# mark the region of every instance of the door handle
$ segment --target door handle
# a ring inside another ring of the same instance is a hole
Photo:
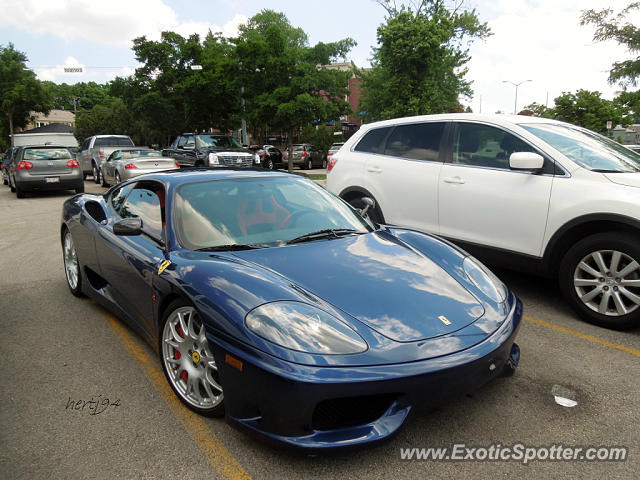
[[[465,182],[461,177],[457,176],[453,177],[447,177],[442,180],[446,183],[455,184],[465,184]]]
[[[382,169],[381,168],[376,166],[372,166],[367,168],[367,171],[371,173],[382,173]]]

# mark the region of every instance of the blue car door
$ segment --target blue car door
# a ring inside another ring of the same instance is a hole
[[[156,182],[142,181],[132,184],[128,184],[115,191],[111,203],[113,210],[111,220],[101,228],[96,246],[102,275],[109,284],[108,288],[113,301],[136,325],[149,335],[155,332],[153,317],[152,283],[159,266],[165,259],[162,244],[163,232],[161,200],[164,196],[163,186]],[[121,219],[137,217],[142,220],[142,234],[133,236],[120,236],[113,233],[113,224]]]

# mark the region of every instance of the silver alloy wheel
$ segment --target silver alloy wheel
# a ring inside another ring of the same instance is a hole
[[[79,269],[77,256],[73,240],[71,234],[67,231],[65,234],[63,247],[64,259],[64,263],[67,281],[71,289],[74,290],[77,288],[78,284]]]
[[[625,253],[615,250],[599,250],[588,254],[577,264],[573,277],[574,287],[579,299],[590,309],[601,314],[609,316],[619,316],[626,315],[640,308],[640,263]]]
[[[195,309],[189,306],[182,306],[172,312],[165,323],[162,339],[162,356],[169,380],[174,388],[187,403],[200,409],[212,409],[221,404],[224,398],[223,390],[218,381],[218,373],[217,366],[205,336],[205,329]]]
[[[119,174],[120,173],[116,171],[115,176],[115,183],[117,184],[121,183],[121,179]]]
[[[99,182],[99,171],[95,163],[92,166],[92,175],[94,179],[94,183],[98,184]]]

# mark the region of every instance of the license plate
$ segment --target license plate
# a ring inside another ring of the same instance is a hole
[[[59,183],[59,177],[45,177],[45,183]]]

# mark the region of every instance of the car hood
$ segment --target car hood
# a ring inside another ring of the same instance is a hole
[[[630,172],[628,173],[612,173],[604,174],[607,179],[614,183],[627,186],[636,187],[640,188],[640,172]]]
[[[314,294],[388,338],[400,342],[414,342],[448,334],[471,324],[484,314],[484,308],[478,299],[445,270],[428,257],[391,235],[374,232],[331,240],[323,240],[283,247],[234,252],[236,256],[286,277],[290,282]]]
[[[212,147],[210,146],[206,148],[207,153],[208,152],[218,153],[225,152],[244,153],[251,154],[251,156],[254,152],[247,149],[242,148],[230,147]]]

